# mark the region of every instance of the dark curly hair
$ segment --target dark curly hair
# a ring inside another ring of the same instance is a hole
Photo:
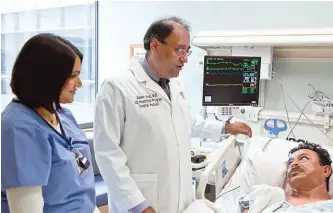
[[[332,168],[331,166],[332,162],[330,155],[327,150],[323,148],[319,145],[314,143],[305,142],[300,144],[296,147],[290,150],[289,155],[290,155],[297,151],[303,149],[307,149],[316,152],[319,158],[320,164],[322,166],[328,166]],[[332,174],[332,171],[331,173],[326,179],[327,192],[328,190],[329,192],[329,181]]]

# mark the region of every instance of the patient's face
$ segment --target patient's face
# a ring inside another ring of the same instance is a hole
[[[316,152],[306,149],[302,149],[293,153],[288,161],[288,169],[287,173],[290,186],[295,189],[313,189],[319,186],[325,182],[326,178],[329,174],[330,171],[328,171],[327,166],[320,166],[320,160]]]

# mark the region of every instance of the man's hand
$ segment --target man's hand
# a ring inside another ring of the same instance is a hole
[[[225,130],[227,134],[228,133],[235,135],[238,134],[244,134],[250,137],[252,137],[252,131],[250,127],[247,124],[240,122],[233,123],[227,122],[225,126]]]
[[[156,213],[154,209],[151,207],[149,207],[145,209],[142,213]]]

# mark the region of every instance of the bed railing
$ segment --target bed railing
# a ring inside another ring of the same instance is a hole
[[[205,199],[205,192],[208,181],[209,175],[215,171],[215,183],[216,197],[224,186],[229,180],[239,164],[241,160],[241,154],[236,140],[237,136],[232,135],[223,141],[219,143],[218,148],[213,154],[210,158],[208,164],[201,175],[196,193],[196,199]]]

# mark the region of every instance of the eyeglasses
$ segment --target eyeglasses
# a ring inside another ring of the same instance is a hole
[[[171,45],[164,41],[160,41],[160,42],[173,48],[175,51],[177,55],[181,55],[184,56],[182,55],[190,56],[192,52],[192,51],[188,49],[178,48],[175,47]]]

